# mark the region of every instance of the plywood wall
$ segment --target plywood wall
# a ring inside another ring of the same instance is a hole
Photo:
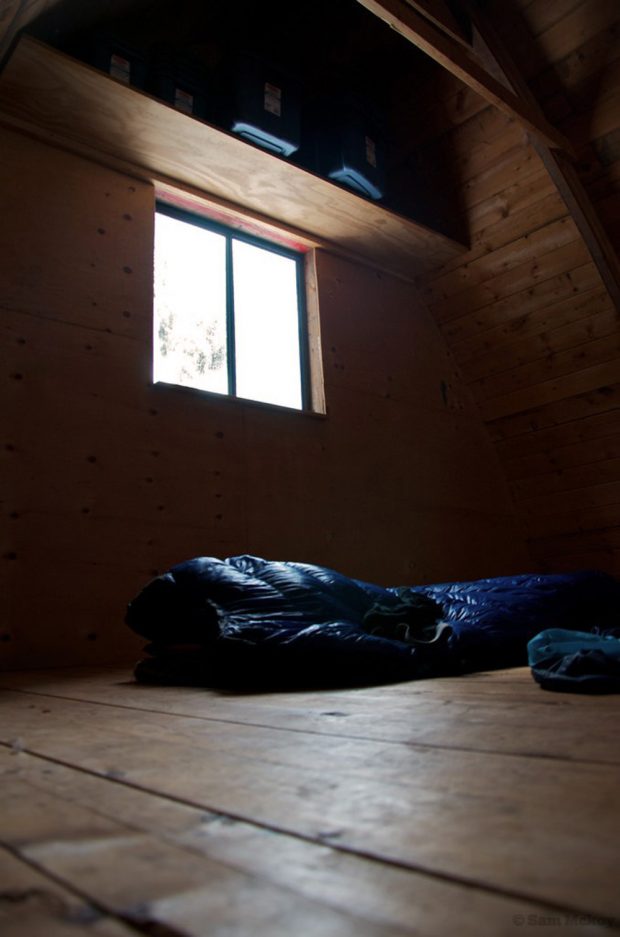
[[[597,566],[620,575],[620,320],[570,215],[521,129],[446,75],[441,87],[428,88],[421,104],[430,112],[426,135],[417,145],[448,157],[464,222],[470,229],[472,248],[469,254],[433,273],[423,293],[478,405],[512,489],[534,561],[551,570]],[[616,2],[519,0],[515,17],[505,3],[491,4],[493,19],[550,120],[570,138],[579,155],[578,169],[616,250],[620,250],[620,7]]]
[[[389,583],[421,582],[488,575],[527,568],[528,561],[515,531],[513,509],[494,454],[434,324],[410,285],[326,254],[317,259],[328,415],[326,419],[150,385],[153,193],[150,186],[15,134],[3,133],[0,168],[2,349],[3,413],[2,473],[8,482],[3,524],[2,574],[8,603],[3,602],[0,653],[5,665],[34,666],[133,658],[137,645],[122,624],[125,604],[147,579],[193,554],[224,556],[242,552],[323,563],[355,575]]]

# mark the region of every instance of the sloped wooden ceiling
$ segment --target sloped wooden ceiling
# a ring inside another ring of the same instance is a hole
[[[510,120],[448,74],[407,101],[402,110],[422,107],[428,116],[425,132],[415,141],[427,164],[441,165],[447,153],[453,161],[451,175],[471,237],[470,253],[444,266],[421,285],[450,348],[474,394],[512,486],[534,559],[541,567],[556,570],[592,565],[620,574],[620,331],[618,311],[567,208],[519,122]],[[620,5],[606,0],[494,0],[486,10],[548,118],[570,141],[577,155],[576,168],[615,252],[620,250]]]

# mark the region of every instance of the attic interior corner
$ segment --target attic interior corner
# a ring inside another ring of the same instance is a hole
[[[10,2],[0,16],[0,291],[4,386],[3,616],[0,622],[0,767],[4,792],[0,838],[0,930],[11,937],[84,934],[250,935],[511,935],[525,929],[603,935],[620,932],[617,880],[620,644],[620,270],[620,8],[607,0],[317,0],[310,4],[146,0]]]

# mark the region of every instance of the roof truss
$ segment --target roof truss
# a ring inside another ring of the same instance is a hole
[[[358,0],[359,3],[479,94],[510,117],[518,119],[528,131],[549,146],[571,153],[572,149],[567,139],[546,121],[544,116],[525,99],[508,88],[485,69],[471,48],[466,47],[437,25],[437,17],[434,13],[432,22],[421,15],[405,0]],[[427,0],[416,0],[417,9],[436,7]]]
[[[581,235],[614,305],[620,312],[620,262],[591,201],[570,158],[573,154],[571,144],[547,120],[492,25],[474,0],[462,0],[462,5],[470,17],[474,31],[475,45],[482,55],[474,55],[473,46],[466,49],[454,34],[451,13],[441,0],[357,0],[364,6],[491,103],[508,115],[520,121],[529,132],[531,142],[541,158]]]
[[[553,148],[538,137],[532,136],[531,142],[541,159],[575,223],[616,309],[620,312],[620,261],[573,163],[564,153]],[[527,102],[532,110],[542,113],[536,100],[490,21],[473,2],[466,0],[473,25],[493,62],[521,99]]]

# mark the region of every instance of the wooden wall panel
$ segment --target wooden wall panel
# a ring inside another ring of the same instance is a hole
[[[153,192],[150,186],[8,131],[2,137],[0,177],[1,251],[6,259],[0,286],[4,436],[0,458],[8,487],[3,512],[2,578],[8,599],[0,626],[0,656],[6,666],[36,666],[132,659],[139,644],[122,624],[125,604],[147,579],[178,561],[200,554],[224,556],[242,552],[323,563],[367,579],[400,583],[477,577],[528,568],[528,557],[516,532],[513,506],[493,448],[435,324],[411,285],[327,254],[316,256],[328,416],[323,418],[150,385]]]
[[[618,449],[620,318],[560,197],[525,139],[515,142],[513,126],[502,117],[486,116],[483,110],[470,115],[464,120],[445,121],[441,151],[448,152],[452,146],[458,168],[464,147],[472,147],[479,155],[475,165],[483,168],[450,176],[465,188],[462,205],[472,238],[470,253],[437,270],[420,285],[466,381],[478,403],[513,491],[534,562],[544,570],[597,566],[620,574],[619,544],[620,458]],[[528,79],[549,120],[568,136],[579,154],[579,172],[616,251],[620,249],[617,203],[620,191],[620,7],[609,0],[495,0],[487,6],[521,73]],[[504,139],[511,145],[503,153],[496,130],[488,140],[482,128],[492,128],[496,119],[505,120]],[[490,164],[484,169],[480,156],[487,150]]]

